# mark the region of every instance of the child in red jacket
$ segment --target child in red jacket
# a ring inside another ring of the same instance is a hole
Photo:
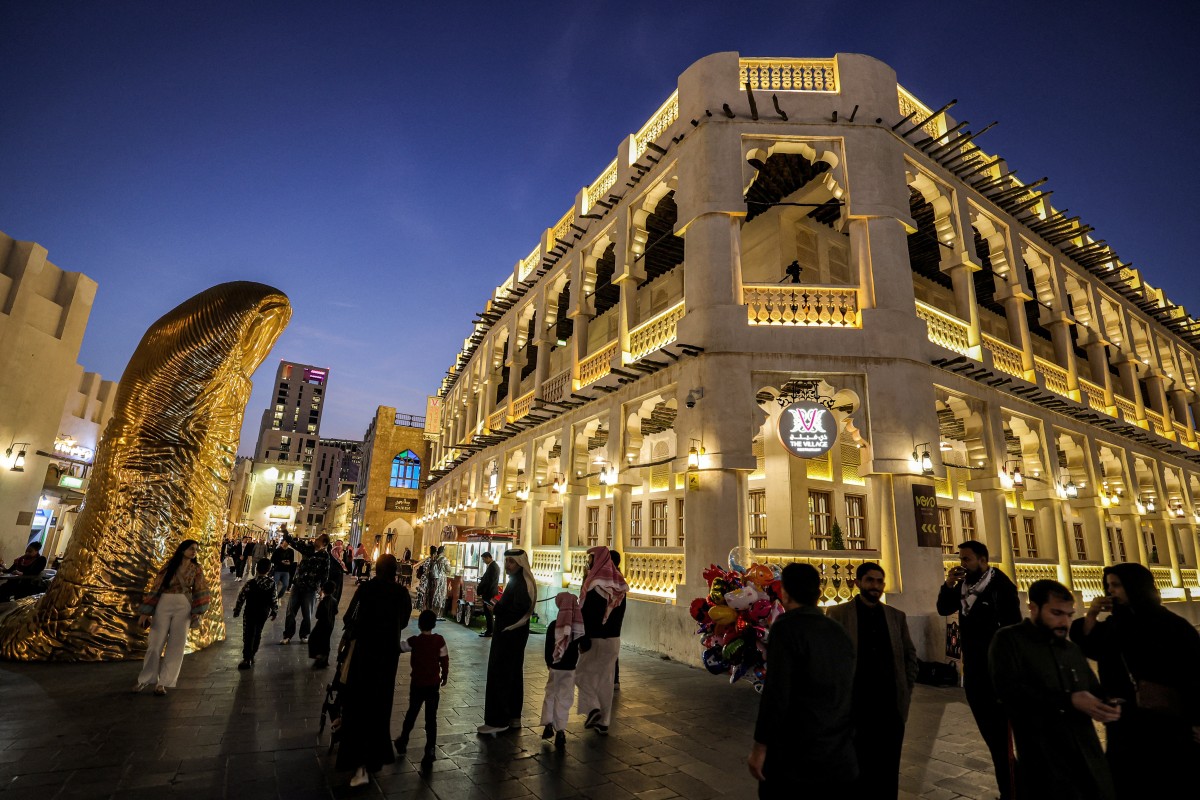
[[[435,748],[437,733],[437,712],[440,699],[439,687],[447,684],[449,669],[448,650],[444,638],[432,632],[438,618],[433,610],[425,610],[419,615],[418,624],[420,635],[411,637],[401,643],[402,652],[412,652],[412,672],[410,686],[410,703],[404,719],[401,735],[394,742],[397,752],[402,755],[407,748],[409,737],[421,707],[425,706],[425,721],[426,743],[422,763],[432,762],[435,758]]]

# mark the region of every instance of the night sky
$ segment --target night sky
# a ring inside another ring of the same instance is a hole
[[[249,453],[278,359],[328,366],[332,372],[322,435],[360,438],[379,404],[420,414],[489,294],[615,155],[619,138],[638,129],[673,89],[679,72],[707,53],[734,49],[746,56],[829,56],[839,52],[866,52],[894,66],[903,85],[934,108],[956,97],[955,117],[976,128],[1000,120],[978,143],[989,153],[1003,155],[1026,181],[1049,175],[1054,205],[1077,213],[1155,284],[1200,316],[1194,261],[1197,105],[1196,4],[1168,4],[1189,11],[1154,17],[1154,3],[659,3],[149,2],[0,2],[0,232],[44,245],[55,264],[98,280],[99,290],[79,359],[86,369],[116,380],[148,325],[179,302],[218,282],[247,278],[277,286],[292,298],[294,319],[257,376],[241,450]]]

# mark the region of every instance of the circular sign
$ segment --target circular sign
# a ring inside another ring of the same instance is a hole
[[[837,438],[837,425],[833,414],[824,406],[818,403],[807,401],[799,401],[786,406],[780,414],[778,422],[778,435],[782,444],[792,455],[802,458],[813,458],[821,456],[831,449]]]

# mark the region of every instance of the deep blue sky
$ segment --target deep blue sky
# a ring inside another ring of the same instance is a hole
[[[1155,16],[1152,3],[644,3],[168,2],[0,2],[0,232],[47,246],[53,263],[96,279],[100,287],[79,360],[87,369],[116,380],[146,327],[173,306],[216,282],[255,279],[284,289],[294,304],[294,319],[257,377],[241,451],[250,449],[279,358],[332,368],[322,434],[359,438],[378,404],[420,414],[490,291],[614,156],[619,137],[636,130],[674,88],[677,75],[703,54],[730,49],[749,56],[827,56],[839,52],[866,52],[894,66],[902,83],[934,108],[956,96],[955,116],[979,126],[1001,120],[980,142],[1030,179],[1048,175],[1057,208],[1070,207],[1176,300],[1200,313],[1200,292],[1193,277],[1198,78],[1193,42],[1200,12]]]

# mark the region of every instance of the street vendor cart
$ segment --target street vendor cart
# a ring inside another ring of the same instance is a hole
[[[483,612],[482,598],[476,596],[476,589],[483,570],[480,558],[484,552],[490,552],[500,564],[500,585],[497,593],[502,592],[505,580],[503,568],[503,552],[515,545],[517,532],[510,528],[451,526],[444,527],[442,544],[445,548],[445,555],[450,564],[447,590],[451,608],[456,620],[469,627],[474,617]]]

